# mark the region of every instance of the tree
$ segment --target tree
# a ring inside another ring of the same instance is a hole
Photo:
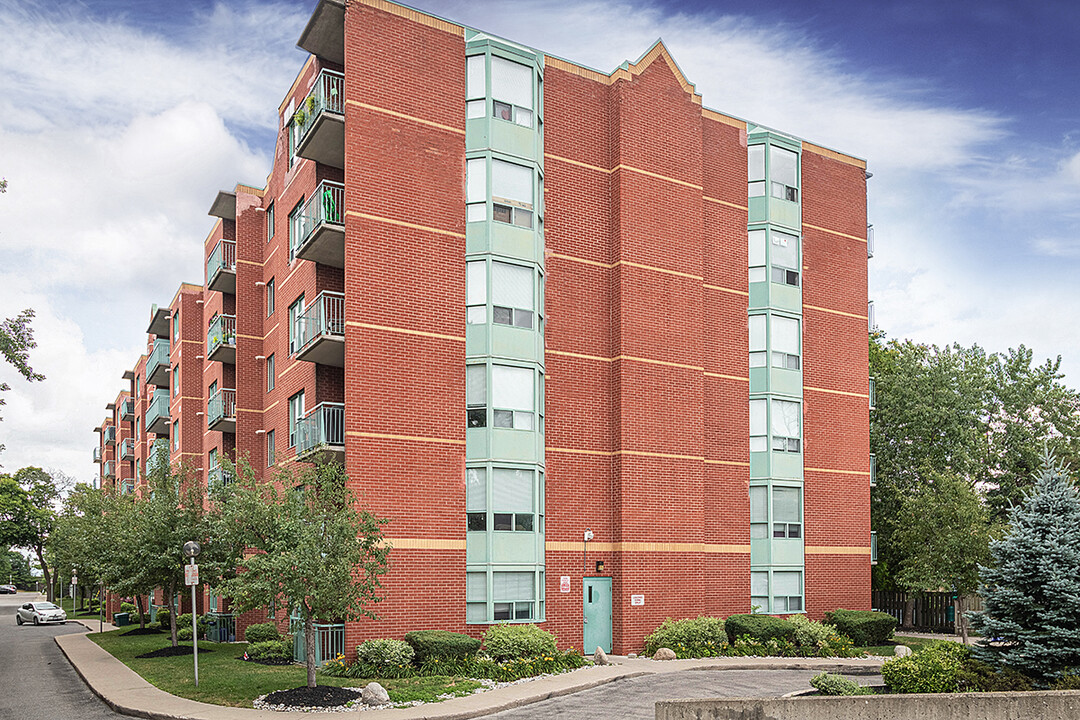
[[[1044,681],[1051,679],[1067,669],[1080,667],[1080,562],[1080,493],[1067,475],[1064,465],[1050,453],[1046,453],[1032,489],[1026,493],[1023,503],[1009,511],[1010,529],[1004,538],[991,544],[991,565],[980,568],[980,593],[984,600],[984,612],[971,614],[973,627],[984,637],[976,649],[976,655],[990,662],[1007,666]]]
[[[126,557],[126,553],[116,551],[124,546],[117,543],[116,500],[107,490],[94,488],[86,484],[77,484],[64,500],[49,541],[49,548],[58,568],[77,569],[81,584],[92,588],[107,584],[107,579],[113,575],[118,562]]]
[[[24,467],[11,476],[0,476],[0,544],[30,549],[34,552],[42,568],[49,601],[55,600],[49,568],[45,560],[45,550],[56,516],[53,504],[59,493],[51,475],[37,467]]]
[[[977,590],[979,579],[979,566],[989,559],[990,528],[985,507],[977,492],[964,480],[952,474],[932,473],[927,484],[903,499],[900,516],[903,520],[892,535],[897,549],[903,556],[904,562],[896,577],[899,585],[912,592],[930,592],[944,588],[956,592],[955,613],[965,644],[967,640],[967,624],[963,620],[963,596]]]
[[[219,586],[239,613],[279,603],[282,598],[298,610],[304,625],[307,661],[307,687],[316,687],[316,640],[314,624],[318,621],[342,621],[375,616],[368,606],[379,601],[379,576],[386,571],[388,550],[381,542],[382,521],[356,505],[356,501],[347,485],[348,476],[340,465],[318,465],[298,472],[286,469],[269,482],[258,481],[249,465],[242,464],[236,481],[224,489],[219,502],[218,534],[232,536],[234,544],[249,548],[238,564],[237,573]]]
[[[10,549],[0,554],[0,582],[6,582],[24,590],[33,589],[35,579],[31,571],[29,561],[22,553]]]
[[[37,346],[30,323],[34,316],[34,310],[27,308],[14,318],[5,319],[0,325],[0,355],[9,363],[29,382],[45,380],[44,375],[34,372],[29,363],[29,351]],[[0,393],[6,392],[11,387],[5,382],[0,381]],[[6,403],[0,394],[0,407]],[[6,191],[6,180],[5,180],[0,191]],[[4,451],[4,445],[0,443],[0,452]]]

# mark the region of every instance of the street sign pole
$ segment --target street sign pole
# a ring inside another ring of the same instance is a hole
[[[196,602],[197,570],[194,557],[191,557],[190,566],[195,577],[195,581],[191,585],[192,624],[193,646],[194,667],[195,687],[198,687],[198,630]]]

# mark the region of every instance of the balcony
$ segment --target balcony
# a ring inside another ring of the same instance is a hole
[[[218,465],[217,467],[211,467],[208,471],[208,488],[211,490],[219,490],[232,483],[232,474]]]
[[[103,475],[105,478],[114,479],[115,477],[115,465],[113,461],[106,461],[103,465]]]
[[[133,494],[135,489],[134,482],[130,480],[124,480],[121,485],[121,494],[124,495]]]
[[[93,463],[100,463],[102,460],[102,447],[95,447],[93,451]]]
[[[156,304],[152,306],[151,319],[147,329],[147,333],[163,338],[168,337],[170,326],[170,321],[171,313],[169,308],[159,308]]]
[[[211,322],[207,337],[207,360],[213,362],[220,362],[228,364],[235,364],[236,348],[235,344],[236,334],[235,330],[236,320],[234,315],[218,315]]]
[[[129,438],[122,441],[120,452],[120,459],[123,461],[131,461],[135,459],[134,439]]]
[[[161,468],[163,469],[168,467],[170,454],[168,440],[164,438],[154,440],[150,447],[150,454],[147,463],[147,473],[153,472],[157,469]]]
[[[340,293],[324,292],[318,295],[313,302],[297,320],[297,359],[331,366],[344,367],[344,331],[345,327],[344,312],[344,295]]]
[[[116,445],[116,430],[115,426],[109,426],[104,429],[104,440],[105,444],[110,445]]]
[[[166,388],[162,390],[156,390],[147,410],[145,420],[146,431],[167,436],[170,432],[170,415],[169,392]],[[155,449],[158,444],[155,440]]]
[[[146,363],[146,371],[147,383],[159,387],[168,388],[170,363],[169,353],[170,349],[168,338],[159,338],[154,341],[152,349]]]
[[[129,398],[123,401],[120,406],[120,419],[123,421],[133,421],[135,412],[134,407],[134,400]]]
[[[296,139],[295,154],[301,157],[338,168],[344,169],[344,76],[340,73],[324,69],[318,75],[309,93],[291,119],[292,131]]]
[[[344,462],[345,449],[344,438],[344,403],[321,403],[296,423],[296,437],[297,457],[312,462]]]
[[[344,0],[320,0],[302,33],[297,45],[312,54],[340,65],[344,65]]]
[[[208,258],[206,271],[207,283],[207,288],[212,291],[235,294],[236,288],[236,243],[228,240],[220,240]]]
[[[339,268],[344,268],[344,186],[339,183],[324,181],[318,186],[301,211],[298,236],[293,240],[296,244],[293,254],[299,258]]]
[[[220,389],[208,400],[207,407],[208,429],[212,431],[235,433],[236,429],[235,406],[235,389]]]

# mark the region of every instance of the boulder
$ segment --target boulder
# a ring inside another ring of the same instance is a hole
[[[636,658],[638,657],[637,653],[629,653],[627,657],[630,658]]]
[[[653,657],[654,660],[672,660],[676,659],[676,654],[671,648],[661,648],[656,651]]]
[[[895,646],[894,652],[895,656],[900,657],[911,655],[912,651],[910,647],[902,645]]]
[[[390,700],[388,693],[378,682],[372,682],[363,688],[361,699],[365,705],[379,705],[388,704]]]
[[[601,647],[597,647],[594,656],[593,661],[595,665],[610,665],[611,661]]]

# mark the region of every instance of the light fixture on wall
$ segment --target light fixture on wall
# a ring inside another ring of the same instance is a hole
[[[599,574],[604,572],[605,565],[603,560],[597,560],[595,564],[595,573]]]

